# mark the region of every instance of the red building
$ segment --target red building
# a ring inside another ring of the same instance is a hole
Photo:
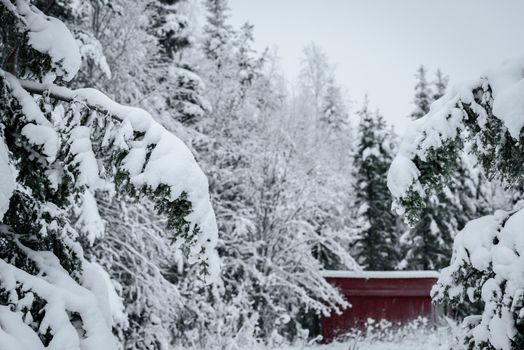
[[[341,271],[325,271],[324,276],[329,283],[337,287],[353,307],[345,310],[339,316],[334,312],[328,317],[321,317],[321,332],[325,342],[330,342],[337,336],[345,333],[354,328],[362,328],[369,317],[375,320],[385,319],[395,324],[403,324],[420,316],[434,322],[437,313],[431,302],[430,291],[437,279],[439,273],[432,271],[363,271],[359,272]]]

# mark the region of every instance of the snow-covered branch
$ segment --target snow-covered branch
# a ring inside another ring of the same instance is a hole
[[[29,93],[43,96],[45,95],[63,102],[77,102],[85,104],[85,106],[100,113],[105,114],[119,121],[123,121],[124,118],[116,114],[114,110],[112,110],[108,104],[100,104],[100,100],[96,101],[89,97],[89,94],[83,93],[82,90],[76,90],[50,83],[42,83],[32,80],[28,80],[20,79],[19,81],[21,86]],[[111,101],[111,106],[114,106],[115,103]],[[92,89],[92,91],[98,91],[93,89]],[[103,99],[107,102],[109,100]]]
[[[489,71],[485,77],[454,89],[433,104],[429,113],[415,122],[406,134],[388,175],[388,186],[396,198],[399,209],[404,212],[410,221],[416,221],[418,212],[423,209],[424,199],[440,190],[452,180],[453,162],[461,153],[467,152],[475,156],[480,169],[491,178],[503,179],[508,185],[521,185],[524,178],[522,167],[524,160],[523,134],[524,120],[524,55]],[[522,242],[522,228],[524,224],[524,211],[521,205],[517,205],[514,211],[502,211],[470,221],[455,237],[450,267],[443,269],[432,295],[437,301],[450,304],[456,309],[472,313],[479,310],[480,315],[470,315],[464,319],[463,325],[466,330],[466,344],[470,348],[522,349],[522,334],[518,329],[522,326],[524,281],[522,272],[524,249]],[[472,303],[479,303],[480,309],[467,307]]]
[[[214,250],[218,237],[218,231],[213,210],[209,199],[207,179],[197,164],[191,152],[183,142],[154,120],[150,114],[142,109],[123,105],[115,102],[96,89],[79,89],[73,90],[53,84],[46,84],[25,80],[20,81],[7,72],[0,71],[13,92],[24,97],[24,106],[33,105],[29,110],[38,111],[36,104],[26,93],[30,92],[55,97],[61,101],[72,103],[78,102],[86,107],[115,118],[118,123],[114,126],[110,137],[112,146],[109,151],[115,153],[117,158],[121,159],[116,165],[116,171],[124,187],[130,185],[134,189],[130,193],[146,193],[157,203],[160,212],[168,216],[168,225],[177,230],[175,238],[188,245],[190,263],[203,262],[210,275],[216,277],[218,273],[218,259]],[[27,132],[25,136],[37,143],[42,136]],[[185,200],[189,201],[190,207],[183,209]],[[87,130],[87,138],[90,131],[82,127],[83,136]],[[183,219],[176,218],[181,212],[185,215]],[[85,169],[91,173],[97,169]],[[40,119],[46,119],[40,114]],[[98,155],[101,159],[104,155]]]

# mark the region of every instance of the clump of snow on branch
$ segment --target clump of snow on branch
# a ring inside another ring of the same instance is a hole
[[[0,221],[7,210],[9,206],[9,202],[13,192],[15,185],[13,170],[10,165],[8,153],[8,149],[2,139],[0,139],[0,179],[3,179],[0,182]]]
[[[79,231],[84,234],[88,241],[91,245],[98,239],[104,236],[105,232],[105,221],[101,217],[98,208],[97,202],[94,196],[90,190],[84,192],[80,207],[76,209],[77,220],[76,225]]]
[[[493,109],[493,114],[503,121],[512,137],[518,140],[521,130],[524,125],[524,101],[521,96],[524,96],[524,55],[519,57],[505,61],[498,67],[487,72],[487,79],[492,89],[494,98]]]
[[[190,247],[189,262],[194,263],[202,259],[207,262],[210,268],[209,274],[213,280],[218,274],[218,258],[214,250],[218,237],[218,231],[213,210],[209,199],[207,178],[198,166],[192,154],[183,142],[154,120],[151,115],[142,109],[126,106],[116,103],[97,90],[93,89],[84,89],[70,90],[49,85],[45,87],[51,91],[55,88],[58,93],[106,111],[111,115],[121,119],[121,124],[117,126],[113,135],[116,146],[128,152],[122,162],[123,170],[128,172],[132,183],[138,187],[145,186],[153,190],[164,184],[170,187],[170,199],[175,200],[185,193],[192,205],[192,211],[186,219],[192,224],[191,232],[197,225],[200,231],[197,241]],[[135,133],[144,134],[139,140],[134,138]],[[26,86],[35,86],[29,82],[25,82]],[[152,146],[152,150],[148,157],[148,150]]]
[[[466,129],[465,121],[468,117],[465,106],[476,114],[476,123],[481,129],[485,126],[488,115],[483,105],[490,96],[487,92],[489,88],[493,98],[492,112],[494,117],[500,120],[513,138],[518,139],[524,123],[524,103],[521,98],[524,94],[524,56],[503,62],[499,67],[490,70],[480,79],[454,87],[451,91],[432,104],[430,112],[424,117],[413,122],[407,130],[399,148],[399,152],[388,173],[388,185],[394,196],[398,198],[403,198],[410,189],[423,194],[423,186],[418,182],[420,174],[414,162],[415,159],[426,160],[429,152],[438,150],[447,142],[453,140]]]
[[[117,316],[121,307],[115,301],[113,288],[102,271],[86,263],[83,277],[85,285],[79,285],[61,266],[57,257],[50,252],[42,251],[34,251],[18,243],[19,247],[31,261],[35,263],[39,270],[37,275],[30,274],[0,259],[0,279],[3,289],[9,296],[10,304],[14,307],[0,306],[0,324],[2,328],[2,333],[0,337],[0,347],[12,350],[44,349],[39,336],[51,332],[53,337],[49,344],[48,348],[65,348],[73,350],[118,349],[111,331],[114,310]],[[46,300],[43,318],[37,331],[33,331],[30,326],[33,320],[30,311],[37,297]],[[76,313],[81,321],[81,332],[70,320],[71,313]],[[17,290],[22,290],[23,298],[19,297]]]
[[[121,170],[128,173],[132,184],[138,188],[145,187],[153,191],[163,184],[170,188],[170,200],[174,201],[185,193],[192,206],[192,211],[185,219],[191,223],[190,232],[198,228],[199,232],[197,238],[190,247],[189,263],[203,261],[210,267],[208,272],[211,282],[218,274],[219,264],[217,255],[214,249],[218,239],[218,231],[213,210],[209,199],[207,179],[199,167],[190,151],[183,142],[154,120],[150,114],[142,109],[118,104],[96,89],[80,89],[74,90],[51,84],[43,84],[32,81],[22,81],[23,89],[14,77],[13,84],[23,97],[29,97],[28,105],[32,106],[37,116],[43,118],[33,99],[23,88],[29,91],[47,91],[65,100],[76,101],[108,114],[121,122],[114,126],[111,137],[116,147],[128,153],[122,161]],[[77,154],[79,165],[85,169],[80,173],[87,177],[83,181],[89,186],[97,177],[95,164],[89,147],[85,128],[79,126],[73,133],[78,137],[73,137],[73,153]],[[138,139],[134,137],[136,133],[143,135]],[[31,134],[35,139],[37,134]]]
[[[23,127],[21,133],[35,146],[40,146],[43,154],[49,163],[54,162],[59,148],[59,140],[57,132],[51,124],[45,117],[32,96],[25,90],[21,86],[17,78],[7,72],[0,70],[0,78],[5,79],[12,96],[18,100],[25,118],[30,122]]]
[[[471,84],[453,89],[439,100],[432,104],[430,111],[426,116],[412,122],[406,132],[399,147],[399,151],[392,163],[388,175],[388,186],[393,195],[398,198],[403,197],[411,187],[422,194],[422,185],[417,181],[421,173],[413,161],[416,157],[425,160],[429,151],[433,149],[439,149],[447,140],[453,140],[464,127],[463,125],[464,111],[457,107],[457,103],[465,103],[473,105],[477,105],[471,89],[479,84]]]
[[[58,76],[62,76],[65,81],[71,80],[78,72],[81,62],[81,57],[74,39],[69,31],[61,21],[55,18],[44,15],[39,9],[23,0],[18,0],[13,4],[7,0],[2,0],[2,4],[17,17],[22,20],[28,31],[28,44],[33,48],[51,58],[52,64],[52,73],[49,73],[46,80],[53,81]]]
[[[415,164],[407,157],[403,156],[399,154],[393,160],[388,173],[387,182],[388,187],[392,194],[396,197],[400,197],[404,195],[409,187],[413,185],[417,180],[420,174],[420,172],[417,168]]]
[[[511,343],[518,334],[517,326],[522,324],[524,320],[524,237],[521,232],[524,225],[524,208],[514,213],[499,211],[492,215],[483,217],[470,222],[466,226],[457,236],[454,243],[453,256],[450,266],[443,270],[437,284],[432,291],[434,298],[441,301],[447,298],[459,301],[477,302],[481,301],[484,305],[484,309],[481,315],[468,316],[464,321],[464,325],[470,329],[471,342],[479,346],[484,343],[490,343],[497,349],[508,350],[512,349]]]

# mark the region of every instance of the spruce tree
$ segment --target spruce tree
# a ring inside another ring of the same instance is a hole
[[[429,110],[432,101],[433,95],[430,83],[427,80],[427,70],[422,64],[417,70],[415,76],[416,80],[415,91],[415,96],[413,102],[416,107],[414,111],[410,114],[411,119],[415,120],[420,118],[424,116]]]
[[[162,60],[164,56],[172,60],[177,55],[181,55],[184,49],[191,45],[191,34],[186,30],[189,24],[185,16],[180,15],[178,5],[188,0],[155,0],[146,5],[151,14],[149,26],[152,34],[158,38],[158,42],[161,48],[160,55]]]
[[[387,188],[386,175],[392,159],[392,140],[385,121],[379,112],[372,113],[368,108],[367,98],[358,114],[360,118],[358,129],[357,144],[354,159],[354,182],[356,217],[356,225],[357,237],[354,244],[355,255],[359,264],[364,268],[370,270],[393,270],[397,265],[399,260],[398,243],[396,228],[396,219],[394,214],[391,210],[392,198]]]
[[[421,218],[416,223],[402,238],[405,249],[404,260],[401,265],[404,268],[418,270],[437,270],[445,266],[449,261],[451,254],[451,248],[455,224],[454,219],[449,212],[449,202],[441,192],[440,196],[432,196],[426,200],[425,208],[421,214]]]
[[[1,344],[8,342],[15,347],[37,349],[45,347],[76,349],[118,349],[111,332],[112,325],[125,320],[120,319],[122,306],[106,272],[97,264],[87,260],[80,244],[84,235],[97,230],[100,220],[94,193],[107,183],[113,184],[116,192],[133,199],[150,198],[157,213],[165,216],[167,228],[176,242],[182,245],[188,259],[199,263],[203,278],[207,273],[217,275],[215,246],[217,231],[207,192],[207,180],[182,142],[163,128],[145,111],[116,103],[95,89],[70,90],[65,85],[74,78],[80,67],[80,53],[70,32],[61,21],[47,16],[27,1],[20,0],[15,3],[5,2],[0,5],[0,17],[4,20],[0,29],[0,59],[5,65],[0,71],[0,173],[2,177],[0,188],[0,233],[2,246],[0,264],[0,317],[2,325]],[[190,185],[185,181],[189,176],[195,181]]]
[[[450,222],[446,211],[445,198],[440,192],[440,196],[432,196],[426,199],[424,210],[416,224],[404,234],[402,238],[405,248],[405,258],[401,265],[403,268],[424,270],[437,269],[443,267],[447,262],[450,252],[452,237]],[[410,117],[415,120],[421,118],[428,113],[435,93],[426,79],[427,71],[422,64],[418,69],[416,75],[417,81],[415,85],[415,95],[414,100],[415,108]],[[441,93],[441,90],[437,90],[436,94]],[[441,89],[446,87],[439,86],[438,88]]]
[[[204,27],[204,33],[203,52],[209,60],[214,61],[219,68],[221,64],[221,58],[224,58],[224,54],[231,42],[233,31],[232,27],[228,23],[229,13],[229,8],[226,0],[206,0],[205,4],[208,14],[206,24]]]
[[[178,121],[186,125],[192,125],[202,119],[207,110],[207,105],[202,97],[204,87],[200,78],[185,58],[183,54],[194,47],[194,40],[190,31],[191,26],[186,15],[182,11],[183,5],[187,5],[187,0],[155,0],[148,5],[147,9],[150,14],[149,33],[157,40],[158,50],[152,63],[155,68],[154,74],[158,84],[156,91],[160,90],[166,105],[162,107],[169,110],[169,114]],[[165,124],[170,124],[167,120]]]
[[[112,329],[126,350],[151,349],[163,349],[174,343],[181,344],[192,341],[189,336],[196,326],[186,320],[188,313],[198,313],[194,301],[194,291],[204,286],[203,281],[193,278],[199,274],[198,267],[187,263],[180,249],[172,244],[170,231],[166,231],[154,210],[154,205],[146,199],[136,201],[121,193],[113,194],[110,186],[96,191],[96,201],[99,207],[103,231],[92,240],[82,240],[85,255],[101,264],[119,286],[119,294],[123,299],[127,321]],[[136,98],[126,88],[141,82],[140,93],[136,96],[143,107],[155,111],[155,118],[169,130],[175,131],[187,140],[191,131],[180,124],[194,125],[204,116],[206,108],[202,95],[203,83],[188,63],[194,49],[193,26],[189,14],[191,4],[187,1],[156,0],[140,3],[133,0],[116,0],[109,3],[105,2],[97,11],[87,11],[93,3],[84,3],[81,15],[74,18],[64,17],[64,21],[81,30],[75,30],[75,36],[79,34],[93,38],[91,23],[104,23],[104,32],[97,31],[100,50],[107,62],[118,62],[118,66],[111,64],[114,79],[103,82],[104,89],[113,95],[115,91],[126,100]],[[83,63],[81,70],[82,79],[90,84],[101,84],[99,72]],[[183,275],[177,274],[175,279],[167,278],[168,270],[173,268],[176,273],[184,265],[189,272]],[[110,11],[116,5],[121,11]],[[75,86],[83,86],[81,82],[75,82]],[[122,38],[120,33],[129,33]],[[144,19],[136,22],[137,17]]]
[[[517,57],[489,70],[485,76],[469,83],[467,89],[457,89],[445,95],[436,108],[414,128],[408,129],[388,175],[388,185],[395,197],[395,206],[412,222],[417,222],[424,210],[425,198],[439,192],[445,186],[451,187],[455,178],[454,163],[464,155],[473,156],[477,161],[476,166],[487,178],[505,182],[507,186],[518,190],[523,180],[524,140],[521,115],[524,115],[522,82],[524,61],[522,57]],[[434,300],[441,303],[448,303],[456,310],[467,310],[469,316],[463,319],[461,336],[466,348],[474,350],[490,350],[499,349],[516,350],[524,348],[524,294],[522,229],[524,225],[524,211],[521,204],[517,204],[512,210],[498,210],[493,214],[469,221],[454,239],[453,254],[449,266],[442,270],[440,277],[432,292]],[[478,305],[479,309],[470,308],[471,303]]]
[[[247,91],[257,77],[255,76],[260,73],[260,69],[263,63],[265,54],[263,54],[259,57],[255,57],[257,56],[253,48],[254,36],[254,26],[248,23],[245,23],[236,34],[235,46],[236,48],[235,62],[237,65],[237,75],[240,86],[240,99],[244,98]]]
[[[459,157],[452,162],[447,163],[447,171],[453,174],[453,180],[441,187],[439,191],[425,198],[423,208],[419,218],[415,224],[402,238],[404,244],[405,256],[401,266],[408,269],[440,269],[448,264],[451,254],[453,238],[464,226],[467,221],[484,213],[482,208],[472,204],[477,197],[482,197],[481,185],[482,179],[473,175],[468,160]],[[416,93],[415,98],[416,107],[412,115],[421,117],[429,113],[431,103],[444,95],[449,77],[444,76],[441,71],[437,70],[435,79],[430,86],[426,81],[426,69],[422,65],[418,71],[417,75],[419,79],[415,89]],[[427,171],[441,172],[442,164],[435,164],[435,168]]]
[[[448,85],[449,80],[448,76],[444,75],[440,69],[437,69],[433,83],[433,88],[432,101],[435,101],[442,97],[445,93]]]
[[[320,119],[323,122],[328,125],[328,128],[336,132],[345,131],[349,128],[349,117],[347,112],[347,108],[343,100],[341,89],[336,83],[333,77],[329,77],[326,90],[322,103],[322,113]]]
[[[404,260],[400,266],[404,268],[425,270],[438,269],[446,265],[450,256],[454,225],[449,206],[450,203],[449,198],[443,190],[438,195],[434,195],[426,198],[423,212],[416,224],[403,235],[402,239],[405,249]],[[415,96],[414,100],[415,108],[410,117],[415,120],[421,118],[429,112],[430,106],[433,101],[433,98],[444,93],[446,86],[442,75],[438,75],[434,88],[426,81],[427,70],[422,64],[417,71],[417,82],[415,86]]]

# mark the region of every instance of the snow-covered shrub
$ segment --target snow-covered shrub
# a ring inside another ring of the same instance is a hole
[[[146,111],[117,104],[95,89],[69,89],[62,84],[73,79],[80,66],[80,54],[73,37],[61,21],[47,16],[26,0],[6,1],[0,2],[0,16],[3,21],[0,31],[1,61],[6,62],[5,70],[0,70],[0,173],[2,177],[0,188],[0,347],[8,349],[117,349],[117,343],[111,332],[112,326],[125,321],[122,304],[108,275],[99,265],[87,260],[78,241],[84,237],[92,241],[101,236],[104,227],[98,213],[94,191],[114,183],[117,192],[135,199],[149,197],[157,213],[164,216],[173,239],[192,263],[198,263],[200,273],[209,280],[217,276],[218,261],[214,248],[217,238],[217,229],[207,190],[207,181],[190,152],[181,141],[162,127]]]
[[[453,161],[463,150],[476,157],[479,164],[489,178],[501,179],[511,186],[515,186],[523,182],[524,136],[521,131],[524,124],[524,57],[517,57],[490,71],[482,78],[456,88],[434,103],[426,116],[414,122],[403,141],[399,153],[393,162],[388,177],[389,188],[397,199],[397,207],[412,222],[416,221],[422,207],[423,199],[435,191],[441,190],[450,179]],[[463,324],[470,329],[464,339],[473,349],[521,349],[524,345],[523,273],[522,269],[524,249],[522,242],[524,222],[522,210],[517,209],[511,212],[501,212],[469,222],[455,239],[451,264],[443,271],[433,294],[437,301],[450,303],[459,309],[463,303],[481,301],[483,314],[467,317]]]

